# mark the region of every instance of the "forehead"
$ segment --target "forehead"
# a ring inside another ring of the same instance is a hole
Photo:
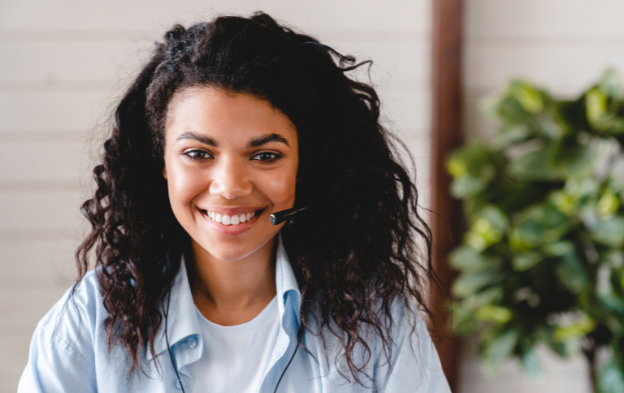
[[[249,94],[230,92],[219,88],[207,87],[195,87],[185,89],[174,94],[168,106],[165,127],[166,136],[168,140],[182,133],[192,131],[206,134],[218,140],[226,141],[232,139],[246,139],[256,137],[261,134],[277,133],[290,140],[297,138],[296,128],[289,118],[278,109],[274,108],[268,101]]]

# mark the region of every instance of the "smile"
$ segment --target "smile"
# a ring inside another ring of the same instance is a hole
[[[219,213],[207,210],[201,210],[202,213],[208,217],[213,221],[220,224],[228,226],[235,226],[252,220],[256,217],[260,215],[265,209],[261,209],[255,211],[241,214],[237,214],[229,215]]]

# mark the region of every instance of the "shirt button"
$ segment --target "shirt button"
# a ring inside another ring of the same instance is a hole
[[[193,338],[191,338],[188,340],[188,344],[191,349],[195,348],[197,345],[198,344],[197,339]]]
[[[181,380],[175,380],[174,385],[176,389],[180,390],[182,389],[182,385],[180,381]]]

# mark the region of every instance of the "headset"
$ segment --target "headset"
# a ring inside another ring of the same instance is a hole
[[[269,218],[272,225],[278,225],[287,220],[290,224],[294,223],[294,216],[298,213],[308,208],[310,206],[305,206],[300,208],[293,208],[270,214]],[[168,296],[165,317],[165,337],[169,355],[173,367],[182,392],[182,393],[186,393],[178,371],[174,355],[170,346],[168,338],[167,324],[171,295],[171,290]],[[278,380],[273,393],[277,393],[278,388],[285,374],[293,360],[299,348],[298,343],[294,352]]]

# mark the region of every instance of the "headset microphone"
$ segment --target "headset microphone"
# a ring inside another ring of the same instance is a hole
[[[278,225],[286,221],[294,222],[294,215],[308,208],[309,206],[298,208],[293,208],[274,213],[271,213],[269,217],[270,221],[273,225]]]

